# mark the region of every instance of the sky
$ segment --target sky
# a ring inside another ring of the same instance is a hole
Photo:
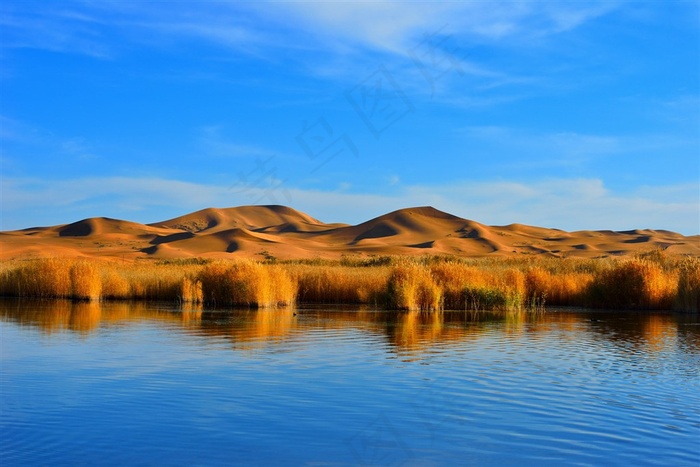
[[[606,1],[346,2],[30,1],[6,0],[0,4],[0,135],[1,231],[60,224],[100,216],[152,223],[204,208],[260,204],[286,204],[325,222],[358,223],[399,208],[426,205],[489,225],[520,223],[567,230],[600,229],[667,229],[687,234],[700,234],[700,3],[696,1]]]

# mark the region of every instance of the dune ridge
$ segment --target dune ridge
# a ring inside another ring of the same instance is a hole
[[[640,229],[624,231],[567,231],[517,224],[489,226],[453,215],[428,206],[400,209],[356,225],[322,222],[307,214],[286,206],[271,205],[205,209],[164,221],[146,224],[102,217],[89,218],[63,225],[0,232],[0,260],[46,257],[99,257],[127,260],[142,258],[170,259],[175,258],[226,258],[289,259],[312,258],[338,259],[345,255],[361,256],[382,255],[452,255],[462,257],[521,257],[525,255],[590,258],[631,255],[655,249],[664,249],[667,254],[700,256],[700,235],[688,236],[665,230]]]

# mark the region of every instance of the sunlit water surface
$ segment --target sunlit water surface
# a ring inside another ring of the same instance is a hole
[[[0,465],[200,465],[223,464],[289,465],[449,465],[461,464],[696,465],[700,462],[700,323],[698,316],[638,313],[552,311],[542,314],[400,313],[344,308],[304,308],[295,310],[235,311],[184,309],[174,305],[110,303],[26,302],[0,301],[1,362],[0,399]]]

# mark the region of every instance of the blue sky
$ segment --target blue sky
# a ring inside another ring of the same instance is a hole
[[[0,5],[0,116],[2,204],[1,230],[64,223],[98,215],[151,223],[202,208],[258,204],[286,204],[327,222],[357,223],[398,208],[425,204],[487,224],[525,223],[568,230],[653,228],[700,234],[700,7],[696,1],[592,2],[286,2],[266,3],[126,1],[6,1]]]

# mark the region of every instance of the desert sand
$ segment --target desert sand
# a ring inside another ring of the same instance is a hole
[[[244,206],[228,208],[208,208],[169,220],[149,224],[99,217],[62,225],[0,232],[0,260],[51,257],[95,257],[131,260],[142,258],[166,259],[199,257],[206,258],[264,258],[290,259],[313,258],[338,259],[345,255],[360,257],[383,255],[453,255],[463,257],[522,257],[526,255],[593,258],[631,255],[660,248],[668,254],[700,256],[700,235],[688,236],[665,230],[599,231],[578,231],[574,232],[515,224],[500,226],[488,226],[443,212],[431,207],[417,207],[398,210],[356,225],[323,223],[306,214],[284,206]]]

